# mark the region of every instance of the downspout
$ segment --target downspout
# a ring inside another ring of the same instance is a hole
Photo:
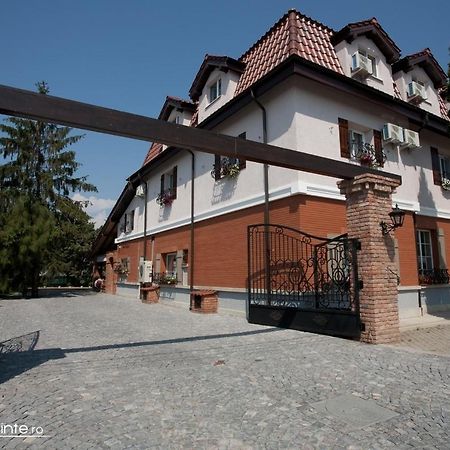
[[[147,209],[148,193],[147,184],[146,180],[143,184],[142,179],[141,177],[140,179],[141,185],[144,184],[144,223],[143,238],[144,246],[143,253],[143,257],[144,261],[146,261],[147,249],[146,251],[147,231]]]
[[[270,222],[269,211],[269,189],[268,170],[269,166],[266,162],[264,165],[264,222],[267,226]],[[252,98],[261,110],[262,112],[263,134],[263,143],[267,145],[267,113],[265,108],[257,98],[254,93],[252,88],[250,92]]]
[[[272,304],[271,303],[270,295],[271,289],[270,266],[269,228],[270,219],[269,210],[269,167],[266,162],[263,169],[264,187],[264,226],[265,230],[264,235],[264,245],[266,276],[265,284],[267,296],[268,305]],[[263,136],[263,143],[267,145],[267,113],[265,108],[255,95],[254,91],[252,88],[250,92],[252,98],[255,102],[262,112]]]
[[[190,295],[189,310],[193,309],[192,308],[192,292],[194,288],[194,247],[195,243],[194,238],[195,237],[194,230],[194,209],[195,193],[194,189],[195,167],[195,157],[194,153],[190,150],[185,150],[191,154],[191,201],[190,224],[190,240],[189,263],[189,285]]]

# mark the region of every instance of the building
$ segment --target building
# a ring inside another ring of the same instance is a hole
[[[404,226],[394,231],[400,320],[418,319],[425,313],[437,313],[450,309],[450,288],[447,262],[450,258],[450,121],[445,97],[446,75],[428,49],[402,57],[399,49],[375,18],[347,25],[336,31],[291,9],[239,58],[206,55],[189,91],[190,101],[167,96],[158,119],[341,160],[374,167],[402,176],[402,183],[393,196],[394,202],[406,212]],[[99,264],[107,264],[107,291],[138,297],[140,263],[150,260],[163,297],[188,304],[191,287],[219,290],[220,307],[245,310],[247,274],[247,226],[264,221],[265,181],[267,177],[270,222],[289,226],[317,236],[332,237],[346,232],[345,203],[334,178],[271,166],[267,169],[261,164],[186,150],[154,143],[146,156],[142,167],[131,176],[94,245],[94,253]]]

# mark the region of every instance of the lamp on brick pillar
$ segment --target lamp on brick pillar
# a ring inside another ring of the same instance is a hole
[[[361,243],[361,249],[358,253],[358,279],[362,280],[363,286],[359,293],[361,322],[365,325],[361,334],[361,341],[372,343],[391,343],[399,340],[398,293],[395,271],[395,251],[393,239],[380,239],[380,224],[392,211],[392,193],[401,182],[375,174],[363,174],[352,179],[338,182],[341,193],[346,196],[346,208],[348,234],[350,238],[357,238]]]
[[[397,203],[395,207],[389,214],[389,215],[391,219],[391,224],[388,224],[383,221],[380,222],[380,226],[382,230],[382,234],[385,235],[389,233],[391,231],[395,229],[403,226],[404,221],[405,213],[403,210],[399,209]]]

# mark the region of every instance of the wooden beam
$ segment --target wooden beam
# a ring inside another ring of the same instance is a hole
[[[0,85],[0,114],[32,119],[93,131],[147,141],[152,141],[181,148],[244,159],[251,161],[344,179],[349,179],[364,173],[378,174],[401,181],[401,176],[349,163],[302,152],[242,139],[192,127],[188,127],[129,113],[65,99]]]

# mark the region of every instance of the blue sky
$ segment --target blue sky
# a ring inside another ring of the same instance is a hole
[[[380,0],[376,2],[316,0],[250,0],[206,1],[82,0],[78,1],[58,0],[1,0],[0,38],[2,49],[0,84],[33,90],[36,81],[48,81],[53,95],[154,117],[158,115],[167,94],[188,98],[188,90],[205,54],[228,55],[237,58],[291,7],[337,30],[349,23],[375,16],[405,55],[430,47],[437,60],[446,71],[449,60],[448,51],[450,44],[450,4],[449,0],[420,2],[408,0]],[[87,175],[100,191],[91,198],[94,205],[90,212],[99,220],[106,215],[123,188],[127,177],[141,166],[148,147],[148,143],[94,133],[84,133],[86,137],[76,148],[78,161],[83,164],[79,174]]]

